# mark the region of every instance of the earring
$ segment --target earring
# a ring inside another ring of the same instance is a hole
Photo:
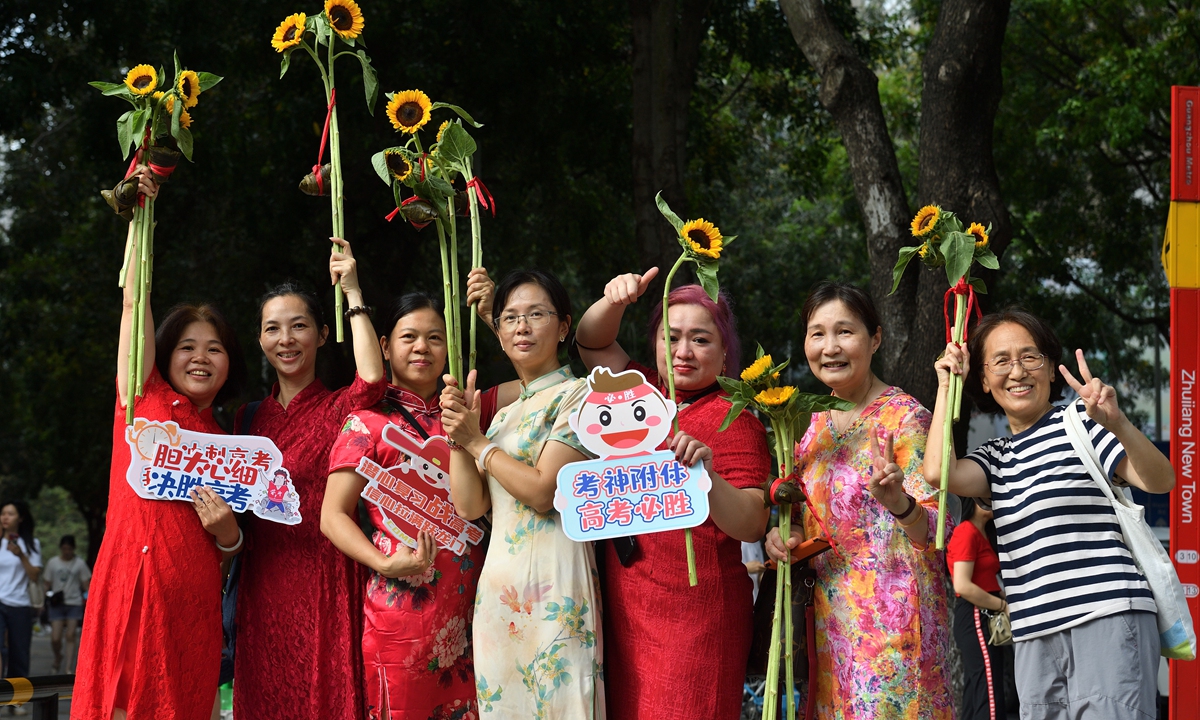
[[[565,341],[565,335],[561,336],[560,335],[559,341],[560,343]]]

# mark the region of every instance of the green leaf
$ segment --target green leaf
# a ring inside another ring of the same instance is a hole
[[[747,404],[743,401],[739,399],[732,399],[730,408],[718,430],[720,432],[726,430],[745,408]]]
[[[746,384],[739,379],[723,376],[718,376],[717,381],[721,388],[728,394],[732,396],[742,393]]]
[[[150,118],[150,107],[144,107],[134,111],[131,122],[132,141],[135,146],[141,143],[147,123]]]
[[[449,103],[436,102],[431,105],[431,112],[435,111],[442,108],[450,109],[457,113],[462,119],[475,128],[480,128],[484,126],[474,120],[471,115],[460,107]]]
[[[291,49],[284,52],[281,62],[281,69],[279,78],[282,79],[285,75],[289,69],[290,61]]]
[[[183,110],[184,103],[177,98],[171,114],[170,129],[171,136],[178,140],[179,135],[182,128],[180,122]]]
[[[655,198],[656,204],[660,212],[672,225],[676,230],[677,233],[681,233],[684,223],[671,209],[660,191]]]
[[[968,274],[974,255],[974,236],[959,232],[952,232],[946,236],[940,247],[946,259],[946,274],[951,287],[955,286],[961,278]]]
[[[105,95],[113,95],[127,87],[123,83],[111,83],[99,81],[93,81],[88,83],[89,85],[98,89]]]
[[[718,263],[714,262],[705,263],[697,262],[696,274],[699,283],[713,302],[717,302],[720,287],[717,277]]]
[[[132,117],[135,111],[131,110],[121,115],[117,122],[118,140],[120,146],[122,150],[122,159],[128,159],[132,143],[133,133]]]
[[[812,413],[835,409],[843,411],[850,411],[854,409],[855,404],[847,400],[831,395],[803,393],[798,393],[793,402],[798,411]]]
[[[362,69],[365,96],[369,112],[373,116],[374,109],[378,96],[378,83],[377,74],[372,65],[370,59],[363,50],[359,50],[357,53]]]
[[[731,236],[722,236],[722,240],[723,248],[728,246],[739,237],[736,235]]]
[[[180,127],[178,135],[175,138],[181,152],[188,161],[192,161],[193,142],[192,135],[189,129]]]
[[[977,260],[981,266],[990,269],[999,269],[999,261],[995,254],[989,249],[986,248],[976,256],[975,260]]]
[[[223,76],[218,76],[212,73],[204,72],[198,72],[197,74],[199,86],[201,92],[206,91],[210,89],[223,80]]]
[[[174,64],[174,78],[177,83],[181,73],[181,66],[179,60],[178,53],[176,49],[173,54]]]
[[[464,165],[477,149],[477,144],[460,123],[450,123],[444,131],[442,139],[438,146],[438,155],[446,161],[453,164]]]
[[[761,344],[762,343],[756,343],[756,354],[755,359],[757,360],[762,358],[766,354]]]
[[[902,247],[899,252],[897,262],[893,269],[893,285],[889,294],[890,295],[895,293],[905,270],[912,258],[916,255],[919,250],[920,246],[912,246],[908,247]]]
[[[968,283],[974,288],[977,293],[982,294],[988,294],[986,286],[983,280],[979,278],[971,278]]]
[[[373,167],[377,174],[389,187],[392,183],[392,178],[386,166],[385,155],[384,151],[380,151],[371,157],[371,162]]]

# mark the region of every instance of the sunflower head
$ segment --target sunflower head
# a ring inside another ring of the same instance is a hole
[[[754,397],[755,402],[764,407],[778,407],[787,403],[796,394],[796,388],[792,386],[782,386],[784,387],[770,388],[760,392]]]
[[[442,141],[443,135],[450,122],[448,119],[439,126],[436,137],[436,142],[439,143]]]
[[[180,128],[189,128],[192,124],[192,118],[186,109],[181,111],[180,120]]]
[[[177,84],[177,89],[180,96],[183,100],[185,108],[192,108],[198,104],[198,97],[201,91],[198,76],[196,72],[189,70],[184,70],[180,74]]]
[[[303,12],[288,16],[277,28],[271,42],[272,47],[281,53],[300,44],[304,34],[307,17]]]
[[[419,90],[408,90],[401,92],[394,93],[386,108],[386,115],[396,130],[410,134],[414,134],[429,121],[432,103],[427,95]]]
[[[743,382],[753,385],[765,379],[768,371],[772,364],[772,356],[768,353],[759,358],[742,372],[740,376]]]
[[[918,255],[923,261],[927,256],[930,250],[930,245],[927,241],[918,248]]]
[[[981,250],[987,248],[989,239],[986,229],[980,223],[972,223],[968,228],[966,233],[975,237],[975,248]]]
[[[324,8],[329,25],[338,36],[345,40],[357,39],[361,35],[365,22],[361,11],[355,0],[325,0]]]
[[[134,95],[143,96],[151,93],[157,88],[158,82],[157,71],[150,65],[142,64],[131,69],[124,79],[124,83]]]
[[[922,208],[913,219],[911,223],[911,232],[914,237],[923,237],[930,233],[937,225],[941,215],[941,208],[935,205],[929,205]]]
[[[391,175],[396,181],[403,182],[410,176],[413,170],[412,163],[400,152],[393,150],[388,150],[384,152],[384,160],[388,170]]]
[[[685,223],[681,229],[680,234],[693,254],[714,260],[719,259],[721,253],[723,240],[721,233],[713,224],[700,218]]]

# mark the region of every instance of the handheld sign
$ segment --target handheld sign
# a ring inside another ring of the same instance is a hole
[[[355,470],[369,481],[360,496],[380,510],[385,530],[395,539],[412,548],[417,547],[416,536],[421,529],[430,532],[441,547],[459,555],[466,554],[469,545],[478,544],[485,534],[482,529],[458,516],[450,500],[448,475],[450,452],[446,439],[437,435],[423,441],[415,440],[396,424],[390,423],[384,427],[382,435],[384,441],[402,453],[402,461],[396,467],[386,468],[363,456]]]
[[[554,504],[561,514],[564,534],[579,542],[697,527],[709,516],[708,492],[712,484],[702,462],[688,468],[677,461],[672,451],[654,451],[668,437],[677,407],[635,370],[613,374],[606,368],[597,367],[588,378],[590,392],[581,408],[568,419],[584,447],[601,458],[567,464],[558,472]]]
[[[145,499],[192,501],[191,490],[200,486],[209,487],[226,501],[235,512],[251,511],[259,518],[293,526],[301,522],[300,497],[292,485],[289,471],[282,466],[282,453],[270,439],[256,436],[218,435],[185,430],[172,421],[152,421],[136,418],[124,433],[132,457],[125,478],[137,495]]]

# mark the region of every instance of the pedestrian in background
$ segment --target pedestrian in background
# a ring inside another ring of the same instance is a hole
[[[46,606],[52,630],[51,643],[54,655],[53,673],[74,674],[75,662],[76,638],[79,624],[83,617],[83,602],[91,577],[91,572],[84,560],[76,555],[76,543],[74,535],[64,535],[60,541],[60,554],[46,562],[43,580],[46,590]],[[63,651],[64,638],[67,648],[65,655]]]

